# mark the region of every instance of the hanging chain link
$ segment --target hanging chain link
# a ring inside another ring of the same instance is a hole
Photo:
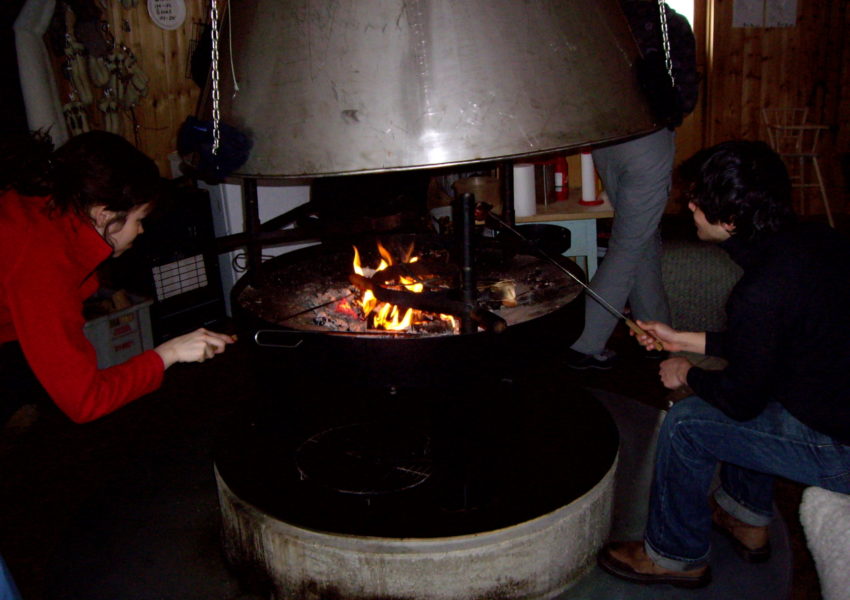
[[[663,49],[665,54],[665,65],[673,87],[676,85],[673,70],[670,45],[669,39],[666,6],[666,2],[663,0],[658,0]]]
[[[213,128],[213,137],[212,154],[217,156],[220,144],[220,103],[219,80],[219,14],[217,4],[217,0],[211,0],[211,86],[212,106]]]

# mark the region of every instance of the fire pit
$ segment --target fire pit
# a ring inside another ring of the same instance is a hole
[[[244,423],[235,424],[216,455],[216,473],[224,524],[224,545],[227,559],[244,584],[277,600],[323,598],[460,600],[482,598],[523,599],[556,597],[587,571],[609,531],[619,435],[607,412],[585,392],[569,389],[554,376],[550,382],[498,382],[441,394],[438,399],[425,389],[380,394],[331,385],[292,390],[279,401],[298,405],[298,409],[276,407]]]
[[[528,365],[573,343],[583,328],[582,290],[560,271],[531,254],[463,245],[459,287],[453,284],[414,292],[400,277],[413,275],[414,284],[454,279],[455,274],[432,269],[440,254],[417,245],[431,264],[426,271],[407,267],[351,275],[351,250],[321,246],[260,264],[261,238],[269,239],[259,221],[257,179],[370,174],[502,161],[505,217],[512,223],[510,160],[614,141],[654,129],[632,72],[638,53],[616,0],[520,3],[446,0],[318,3],[270,0],[232,8],[228,13],[228,42],[214,74],[209,114],[253,133],[250,157],[234,174],[243,180],[249,274],[233,290],[233,314],[256,350],[255,362],[263,391],[259,417],[235,429],[216,460],[228,555],[234,567],[264,582],[275,598],[437,598],[551,598],[587,567],[607,528],[617,435],[607,414],[577,390],[522,380]],[[355,307],[351,314],[338,303],[366,290],[399,310],[386,312],[393,331],[375,329],[378,320]],[[468,239],[470,211],[466,205],[451,220]],[[407,322],[408,308],[431,314]],[[564,267],[582,273],[564,258]]]
[[[474,254],[476,293],[472,309],[458,298],[458,272],[440,238],[405,234],[341,246],[312,247],[267,261],[260,276],[242,278],[233,291],[235,314],[255,348],[255,362],[263,391],[258,410],[247,422],[235,423],[216,455],[216,469],[228,561],[245,583],[277,599],[395,599],[552,598],[588,569],[610,526],[618,436],[610,416],[588,394],[560,383],[556,373],[542,381],[528,379],[528,365],[576,339],[583,325],[582,287],[555,265],[516,245],[479,240]],[[464,333],[456,321],[474,314],[475,333]],[[584,274],[567,258],[562,265],[581,279]],[[382,310],[388,300],[402,306]]]
[[[474,312],[476,333],[459,333],[457,325],[463,306],[456,289],[457,267],[452,266],[445,243],[434,236],[406,234],[358,242],[356,254],[371,278],[355,273],[355,251],[351,244],[314,246],[264,262],[262,276],[242,278],[232,290],[234,316],[255,344],[259,378],[273,372],[271,389],[279,388],[279,371],[286,367],[296,376],[320,380],[331,371],[337,378],[368,387],[386,388],[447,387],[466,381],[507,377],[531,358],[569,345],[580,334],[583,324],[582,288],[559,268],[536,256],[499,243],[483,244],[476,252],[478,296]],[[369,328],[369,320],[356,305],[367,285],[380,297],[399,298],[418,314],[427,314],[404,328],[393,330]],[[407,253],[415,246],[420,262],[392,264],[388,269],[376,271],[384,252],[397,256]],[[384,272],[425,283],[422,293],[409,292],[406,286],[384,284]],[[582,279],[585,275],[571,260],[563,258],[561,264]]]

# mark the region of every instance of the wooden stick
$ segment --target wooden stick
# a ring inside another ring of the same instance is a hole
[[[640,327],[632,320],[624,316],[625,322],[630,329],[637,335],[647,335],[653,337],[648,332],[644,330]],[[653,338],[654,340],[653,344],[656,350],[661,351],[665,349],[661,341]]]

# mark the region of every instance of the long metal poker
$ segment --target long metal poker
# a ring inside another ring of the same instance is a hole
[[[354,292],[350,292],[345,295],[311,307],[292,314],[286,316],[276,320],[281,321],[286,321],[302,315],[316,310],[335,303],[340,302],[354,295]]]
[[[489,208],[485,208],[486,205],[479,204],[478,206],[481,210],[485,210],[488,216],[515,235],[520,239],[534,248],[538,252],[540,256],[546,259],[578,283],[599,303],[616,317],[625,321],[626,325],[636,334],[641,335],[651,335],[618,310],[588,285],[540,248],[530,242],[523,234],[500,218],[492,214]],[[654,345],[657,350],[663,350],[663,343],[655,338]]]

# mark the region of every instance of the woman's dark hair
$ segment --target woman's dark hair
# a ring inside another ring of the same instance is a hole
[[[154,204],[163,191],[159,171],[154,161],[121,136],[103,131],[91,131],[74,137],[54,151],[52,142],[48,134],[41,132],[5,135],[0,142],[0,189],[5,190],[12,188],[24,195],[51,196],[51,209],[60,213],[74,213],[84,219],[90,219],[90,208],[101,205],[119,217],[107,226],[107,231],[121,225],[132,208],[149,203]]]
[[[690,184],[688,199],[703,211],[709,224],[730,223],[735,225],[734,234],[748,240],[757,239],[767,233],[776,232],[795,220],[791,199],[791,186],[787,170],[780,156],[762,141],[728,141],[699,152],[681,166],[681,174]]]

